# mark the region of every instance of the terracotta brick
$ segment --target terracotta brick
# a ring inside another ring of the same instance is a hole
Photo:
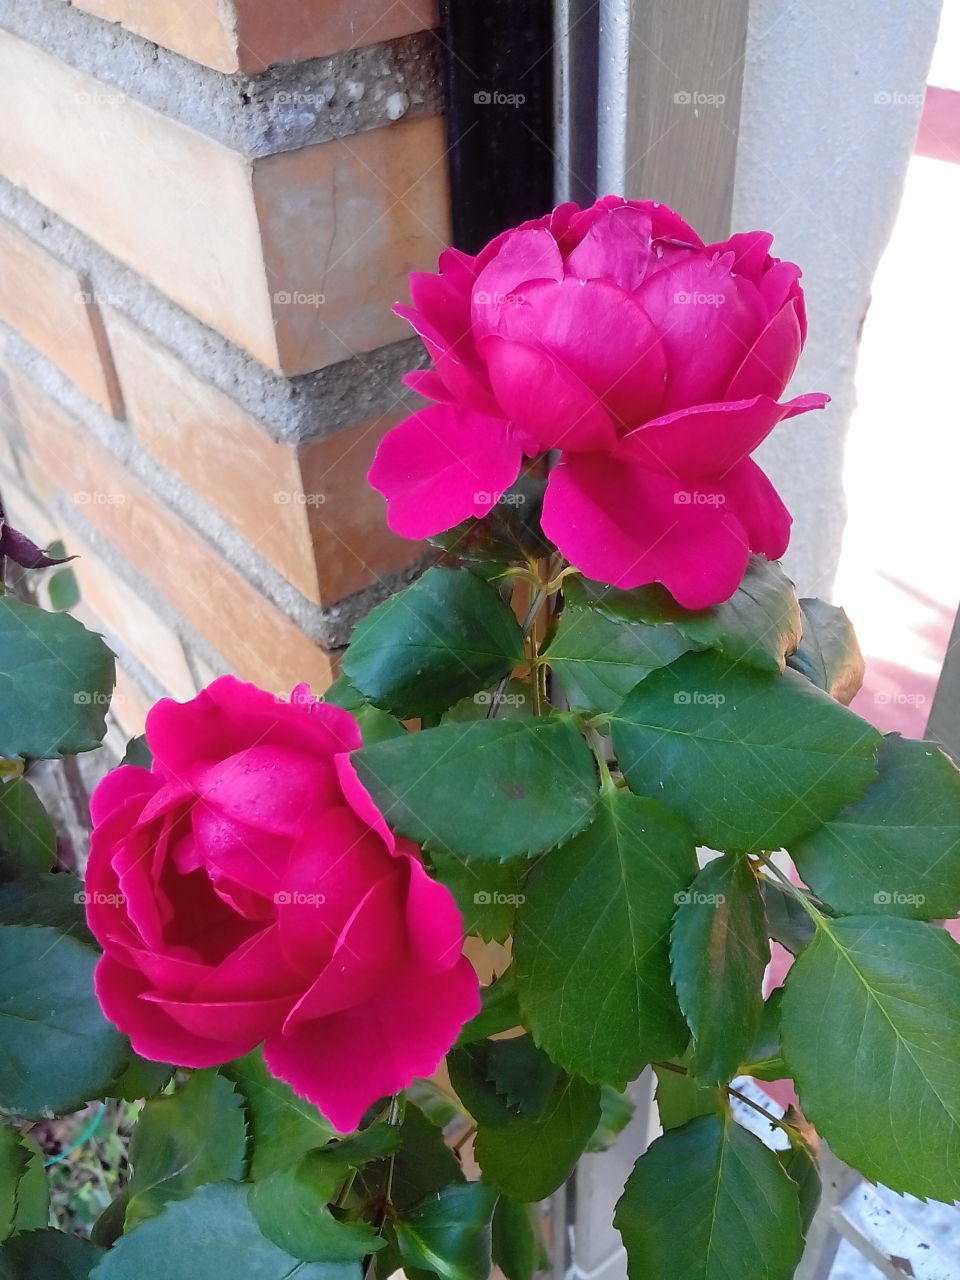
[[[55,363],[86,395],[111,413],[120,413],[120,405],[112,363],[96,301],[89,284],[74,270],[0,218],[0,317]]]
[[[91,610],[106,630],[118,638],[172,696],[182,699],[194,696],[194,681],[178,636],[156,612],[144,601],[72,530],[63,537],[67,551],[78,557],[70,564],[77,579],[83,606]]]
[[[208,0],[186,5],[182,0],[72,0],[75,7],[122,24],[126,28],[194,60],[224,71],[258,71],[274,63],[301,60],[386,40],[436,25],[436,0],[352,0],[348,5],[339,0]]]
[[[387,529],[383,497],[368,485],[366,477],[375,449],[386,430],[397,422],[401,414],[392,414],[343,430],[305,446],[301,453],[303,491],[313,499],[307,507],[312,530],[322,594],[333,601],[363,588],[377,578],[411,564],[422,552],[424,545],[396,537]]]
[[[276,345],[251,188],[250,164],[239,154],[72,68],[26,41],[0,32],[0,118],[17,121],[17,127],[0,131],[0,172],[83,231],[194,314],[270,364],[276,364]]]
[[[16,37],[0,32],[0,117],[17,121],[17,127],[0,132],[0,172],[85,232],[208,325],[227,336],[269,367],[296,375],[405,336],[407,327],[389,312],[390,303],[405,293],[404,277],[411,268],[431,268],[450,233],[442,122],[438,119],[403,120],[383,128],[251,162],[221,144],[123,95]]]
[[[259,160],[254,168],[254,190],[275,317],[279,364],[287,372],[302,372],[410,335],[409,326],[391,313],[391,304],[407,294],[406,274],[413,269],[435,269],[437,255],[449,241],[448,196],[443,123],[439,118],[423,118]]]
[[[232,523],[246,539],[310,600],[320,602],[311,531],[303,497],[295,448],[275,442],[239,405],[210,384],[203,382],[176,357],[124,317],[108,309],[105,316],[131,427],[146,448]]]
[[[85,435],[80,427],[38,389],[19,376],[12,381],[21,420],[35,458],[61,490],[79,504],[78,508],[242,677],[277,692],[287,691],[300,680],[323,687],[330,681],[331,659],[215,553],[214,549],[156,502],[116,461]]]

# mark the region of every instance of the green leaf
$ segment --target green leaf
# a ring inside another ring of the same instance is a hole
[[[127,1101],[135,1101],[151,1098],[162,1091],[170,1081],[175,1071],[174,1065],[155,1062],[143,1058],[131,1052],[130,1060],[119,1077],[110,1088],[110,1096],[122,1098]]]
[[[302,1263],[263,1236],[247,1204],[247,1188],[241,1185],[217,1184],[201,1188],[187,1199],[169,1203],[161,1213],[119,1239],[94,1270],[93,1280],[202,1280],[308,1280],[361,1280],[357,1264]]]
[[[0,884],[0,925],[46,925],[72,936],[94,948],[98,945],[86,925],[84,906],[85,893],[82,881],[70,873],[55,873],[27,877],[5,884]]]
[[[571,716],[556,713],[539,718],[502,722],[491,720],[441,726],[411,735],[401,741],[377,743],[351,755],[360,778],[393,830],[431,849],[448,850],[466,858],[503,860],[538,853],[569,838],[592,819],[597,798],[594,759]]]
[[[630,1280],[668,1277],[672,1280],[730,1280],[731,1276],[754,1280],[791,1280],[803,1250],[797,1185],[787,1176],[774,1153],[725,1114],[699,1117],[657,1139],[635,1165],[616,1210],[615,1223],[626,1246]]]
[[[849,917],[828,922],[796,960],[786,979],[782,1011],[782,1043],[805,1114],[839,1157],[869,1178],[900,1192],[947,1201],[960,1197],[960,949],[944,931],[916,921],[873,916]]]
[[[107,1086],[115,1078],[128,1051],[127,1042],[103,1016],[93,989],[93,970],[98,956],[92,949],[52,928],[6,925],[0,926],[0,1038],[5,1048],[0,1060],[0,1107],[34,1118],[76,1110],[91,1098],[102,1096]]]
[[[793,894],[778,882],[764,875],[759,880],[767,921],[767,933],[795,956],[810,942],[816,930],[812,918]],[[802,889],[797,891],[804,894]]]
[[[733,1078],[757,1031],[763,1007],[762,980],[770,956],[762,898],[756,878],[747,859],[728,856],[708,863],[681,897],[672,928],[670,958],[672,978],[682,1010],[695,1040],[689,1064],[695,1075],[709,1083],[724,1083]]]
[[[658,802],[617,790],[601,797],[593,824],[568,844],[543,858],[530,874],[516,932],[514,968],[526,1023],[554,1061],[591,1080],[624,1085],[649,1061],[681,1052],[688,1037],[669,978],[669,933],[678,898],[696,874],[695,846],[684,823]]]
[[[817,1161],[801,1138],[797,1138],[789,1148],[777,1152],[777,1158],[787,1174],[797,1184],[802,1231],[805,1239],[820,1203],[822,1191],[822,1185]]]
[[[447,887],[453,895],[464,921],[464,930],[467,935],[476,935],[487,941],[505,941],[513,930],[517,908],[524,900],[521,886],[529,866],[527,860],[519,859],[502,863],[487,862],[480,865],[463,860],[455,855],[434,850],[430,855],[434,878]]]
[[[669,796],[671,805],[689,819],[698,842],[730,852],[754,852],[780,848],[817,827],[863,793],[876,775],[875,754],[882,737],[870,726],[789,669],[781,677],[729,663],[714,653],[693,653],[652,674],[628,696],[612,720],[612,733],[620,764],[632,790],[641,794]]]
[[[103,1211],[91,1228],[90,1238],[94,1244],[98,1245],[105,1249],[110,1248],[123,1233],[128,1197],[126,1190],[121,1190]]]
[[[862,686],[865,664],[854,630],[844,610],[818,599],[807,598],[800,601],[803,632],[800,646],[788,659],[788,664],[844,705],[848,705]]]
[[[802,879],[825,901],[841,913],[895,915],[929,920],[952,917],[960,911],[960,773],[935,744],[904,739],[894,733],[885,739],[878,756],[879,776],[865,795],[808,836],[789,847]]]
[[[672,1070],[665,1066],[656,1066],[655,1073],[657,1078],[656,1099],[661,1125],[665,1131],[678,1128],[700,1116],[721,1114],[727,1105],[725,1091],[717,1086],[703,1084],[687,1070],[681,1072]]]
[[[450,1052],[447,1062],[451,1082],[462,1102],[478,1122],[503,1127],[519,1117],[541,1119],[550,1105],[562,1072],[532,1040],[528,1034],[504,1040],[487,1040],[462,1046]]]
[[[48,1225],[50,1216],[50,1203],[49,1186],[44,1161],[44,1154],[37,1143],[29,1137],[20,1137],[21,1144],[27,1152],[28,1164],[20,1180],[17,1191],[17,1209],[14,1230],[19,1233],[42,1229]]]
[[[248,1178],[256,1180],[296,1162],[305,1153],[328,1142],[334,1135],[333,1128],[313,1105],[294,1093],[287,1084],[275,1078],[265,1067],[260,1049],[257,1049],[221,1068],[221,1074],[235,1083],[246,1104],[247,1121],[251,1139]]]
[[[731,660],[772,672],[783,671],[786,655],[795,649],[801,638],[801,613],[793,585],[777,564],[753,555],[740,587],[729,600],[704,610],[690,611],[678,605],[664,588],[656,584],[625,592],[587,580],[574,579],[564,587],[570,600],[599,608],[610,615],[631,621],[652,624],[670,623],[693,645],[717,650]]]
[[[62,568],[46,577],[46,586],[51,609],[59,612],[75,608],[80,601],[80,591],[74,571],[69,568]],[[46,548],[46,555],[55,558],[65,558],[67,554],[65,545],[61,539],[57,539]]]
[[[7,1124],[0,1123],[0,1240],[6,1239],[13,1231],[17,1214],[19,1185],[27,1170],[30,1157],[28,1152],[22,1144],[16,1131]]]
[[[106,731],[105,717],[115,679],[115,658],[100,636],[88,630],[68,614],[47,612],[4,595],[0,603],[0,756],[45,758],[97,748]]]
[[[514,614],[495,589],[468,571],[438,567],[429,570],[413,585],[382,603],[357,625],[343,661],[344,674],[369,702],[402,718],[441,713],[465,695],[487,688],[524,658],[522,632]]]
[[[506,1196],[500,1195],[495,1208],[492,1223],[492,1260],[509,1280],[534,1280],[535,1273],[548,1268],[549,1262],[543,1243],[537,1206],[521,1204]]]
[[[521,1016],[517,991],[515,969],[512,965],[504,973],[488,986],[481,989],[482,1010],[464,1026],[456,1043],[460,1046],[472,1043],[517,1027],[520,1023]]]
[[[782,1056],[780,1037],[783,989],[779,987],[772,991],[764,1002],[759,1025],[753,1041],[747,1049],[737,1074],[747,1074],[757,1079],[771,1081],[790,1077],[790,1070]]]
[[[356,721],[361,731],[363,742],[367,744],[392,738],[405,736],[407,731],[403,724],[393,716],[367,702],[344,676],[340,676],[326,691],[322,697],[322,701],[349,711]]]
[[[567,605],[558,630],[544,655],[572,707],[598,712],[613,711],[635,685],[653,670],[668,664],[690,648],[689,642],[675,629],[664,626],[651,626],[611,618],[600,611]]]
[[[103,1256],[103,1250],[90,1242],[54,1229],[46,1229],[21,1233],[0,1246],[0,1280],[87,1280],[92,1274],[92,1270]]]
[[[587,1151],[598,1152],[607,1150],[631,1120],[635,1110],[635,1104],[627,1092],[619,1091],[608,1085],[602,1085],[601,1090],[601,1116],[598,1126],[587,1147]]]
[[[168,1201],[185,1199],[199,1186],[220,1181],[239,1180],[243,1177],[247,1136],[242,1101],[230,1082],[211,1070],[197,1071],[177,1093],[148,1100],[132,1135],[129,1157],[133,1167],[126,1218],[127,1231],[159,1212]]]
[[[481,1182],[450,1185],[424,1200],[396,1223],[396,1235],[401,1257],[406,1265],[433,1272],[443,1280],[487,1280],[491,1266],[491,1220],[498,1193]]]
[[[327,1201],[332,1197],[337,1179],[323,1159],[323,1151],[308,1153],[294,1166],[276,1172],[249,1187],[248,1200],[251,1211],[264,1235],[292,1255],[307,1261],[330,1262],[358,1261],[382,1247],[386,1243],[368,1223],[338,1221],[327,1206]]]
[[[432,537],[427,540],[468,563],[521,563],[547,558],[554,550],[541,531],[540,518],[546,481],[522,474],[517,482],[505,493],[485,517],[468,519],[452,529]]]
[[[153,757],[147,742],[145,735],[139,735],[128,740],[124,755],[120,763],[124,765],[130,765],[150,770],[152,766]]]
[[[56,858],[56,834],[43,805],[30,785],[23,777],[0,784],[0,880],[12,880],[31,873],[49,872]]]
[[[530,682],[519,678],[511,678],[501,690],[499,682],[496,688],[481,691],[456,703],[444,713],[440,723],[461,723],[487,718],[492,704],[496,706],[496,717],[501,720],[530,717],[533,713],[533,698]]]
[[[399,1130],[399,1146],[393,1158],[392,1178],[390,1182],[390,1200],[400,1214],[452,1182],[464,1180],[461,1168],[456,1156],[445,1143],[442,1132],[415,1106],[407,1103]],[[375,1199],[385,1197],[390,1167],[385,1163],[373,1163],[361,1169],[357,1181],[368,1198]],[[397,1130],[391,1127],[391,1133],[397,1135]]]
[[[535,1119],[520,1117],[498,1126],[479,1124],[473,1152],[486,1179],[504,1193],[523,1203],[534,1203],[547,1197],[566,1180],[596,1129],[600,1118],[600,1088],[582,1079],[562,1073],[542,1117]]]

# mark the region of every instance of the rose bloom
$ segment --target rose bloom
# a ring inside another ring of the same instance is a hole
[[[542,519],[544,531],[571,563],[590,577],[624,589],[661,581],[681,605],[695,609],[723,601],[736,591],[752,550],[775,560],[787,549],[791,518],[769,481],[749,455],[781,420],[825,404],[829,398],[816,393],[777,403],[796,365],[806,332],[799,268],[770,256],[771,235],[753,231],[707,247],[692,228],[665,205],[606,196],[584,211],[570,203],[493,239],[476,258],[450,248],[439,257],[439,274],[415,273],[409,278],[413,305],[394,308],[421,334],[435,368],[407,375],[407,384],[436,404],[415,413],[385,435],[368,478],[388,499],[388,523],[395,532],[414,539],[436,534],[471,516],[483,516],[516,480],[524,458],[559,449],[559,463],[550,473]]]
[[[90,800],[94,826],[86,878],[88,922],[104,951],[96,970],[96,991],[106,1016],[129,1036],[135,1049],[146,1058],[198,1068],[225,1063],[262,1043],[269,1070],[315,1104],[341,1133],[354,1129],[371,1103],[434,1071],[462,1027],[479,1009],[478,979],[462,952],[463,923],[449,890],[427,877],[414,844],[394,836],[358,779],[347,754],[362,744],[358,727],[347,711],[319,703],[300,685],[289,702],[225,675],[186,704],[163,699],[149,712],[146,734],[153,756],[152,770],[125,765],[105,776]]]

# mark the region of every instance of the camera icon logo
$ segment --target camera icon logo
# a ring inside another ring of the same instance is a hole
[[[690,105],[692,100],[691,93],[687,91],[679,91],[673,95],[673,100],[676,105]]]
[[[886,891],[878,891],[874,896],[874,903],[877,905],[888,905],[892,902],[891,894]]]
[[[476,905],[490,905],[492,900],[490,892],[482,890],[476,892],[474,895],[473,900]]]
[[[674,701],[675,705],[689,705],[691,702],[691,694],[687,691],[679,691],[674,694]]]
[[[489,105],[492,100],[492,94],[488,91],[479,91],[474,94],[474,103],[477,105]]]
[[[276,905],[289,905],[291,902],[291,896],[289,892],[280,890],[282,891],[275,892],[273,900]]]

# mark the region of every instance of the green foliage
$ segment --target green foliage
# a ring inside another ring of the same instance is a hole
[[[308,1151],[324,1144],[334,1136],[334,1131],[315,1106],[295,1094],[290,1087],[270,1074],[264,1064],[260,1049],[226,1065],[220,1073],[234,1083],[245,1104],[246,1118],[251,1140],[248,1177],[257,1180],[291,1164]]]
[[[501,1269],[508,1280],[533,1280],[535,1273],[548,1267],[549,1259],[544,1246],[537,1207],[518,1203],[507,1196],[500,1195],[495,1208],[492,1223],[492,1261]]]
[[[407,1266],[434,1272],[442,1280],[487,1280],[491,1266],[491,1220],[498,1193],[481,1182],[452,1185],[427,1198],[404,1215],[395,1228],[401,1257]]]
[[[728,856],[707,864],[681,898],[674,921],[671,938],[671,972],[678,999],[694,1039],[689,1065],[696,1076],[708,1083],[723,1083],[731,1079],[746,1056],[760,1021],[762,1006],[761,985],[769,954],[763,904],[757,880],[747,859]]]
[[[838,1156],[868,1177],[900,1192],[949,1201],[957,1197],[960,1177],[960,949],[945,932],[916,921],[872,916],[851,917],[826,923],[796,961],[787,977],[782,1013],[783,1053],[793,1072],[802,1109]]]
[[[11,880],[34,873],[42,873],[50,870],[56,858],[56,834],[40,800],[31,786],[22,776],[0,784],[0,881]]]
[[[130,1159],[134,1171],[129,1183],[126,1222],[127,1230],[158,1213],[169,1201],[186,1199],[199,1185],[243,1178],[247,1135],[241,1100],[229,1081],[212,1070],[196,1072],[181,1089],[169,1096],[155,1097],[146,1103],[130,1143]]]
[[[879,776],[865,794],[790,848],[800,874],[814,891],[842,913],[907,916],[927,920],[954,917],[960,910],[960,773],[935,744],[903,739],[895,734],[885,739],[878,755]]]
[[[647,1062],[682,1051],[688,1037],[669,977],[669,935],[676,904],[696,873],[695,848],[686,824],[657,802],[617,790],[603,795],[593,823],[566,845],[541,860],[530,874],[518,922],[515,964],[521,1007],[534,1035],[555,1061],[589,1079],[625,1085]]]
[[[104,737],[106,709],[115,680],[115,658],[102,639],[67,614],[47,612],[4,595],[0,598],[0,756],[46,758],[94,749]]]
[[[115,1076],[128,1052],[127,1042],[102,1015],[93,988],[93,970],[97,953],[74,938],[47,926],[1,925],[0,930],[0,1034],[5,1050],[0,1060],[0,1107],[33,1117],[72,1111],[91,1098],[101,1096]]]
[[[15,1236],[0,1246],[0,1280],[86,1280],[93,1275],[93,1269],[103,1255],[103,1251],[91,1242],[51,1229],[33,1231]]]
[[[492,586],[468,571],[434,567],[403,592],[393,595],[356,626],[343,666],[345,676],[369,702],[402,718],[441,713],[463,696],[482,690],[504,675],[523,657],[523,640],[517,619]]]
[[[593,818],[596,798],[594,761],[571,716],[556,713],[540,718],[502,722],[494,719],[463,724],[442,725],[397,741],[379,742],[352,755],[359,776],[393,830],[432,849],[447,850],[469,860],[504,860],[538,853],[568,839]]]
[[[804,599],[800,601],[803,630],[801,642],[795,653],[788,657],[788,664],[844,705],[848,705],[861,687],[865,668],[864,660],[852,626],[844,610],[817,599]]]
[[[625,1243],[631,1280],[662,1276],[677,1280],[725,1280],[734,1275],[756,1280],[791,1280],[803,1250],[798,1189],[773,1152],[724,1113],[701,1116],[666,1132],[638,1159],[617,1207],[615,1221]]]
[[[693,653],[648,676],[623,703],[612,720],[613,738],[620,764],[632,790],[640,794],[669,796],[672,807],[689,819],[699,843],[730,852],[756,852],[785,846],[835,815],[843,805],[861,797],[876,775],[875,753],[882,739],[875,729],[834,702],[791,669],[779,676],[732,664],[714,653]]]

